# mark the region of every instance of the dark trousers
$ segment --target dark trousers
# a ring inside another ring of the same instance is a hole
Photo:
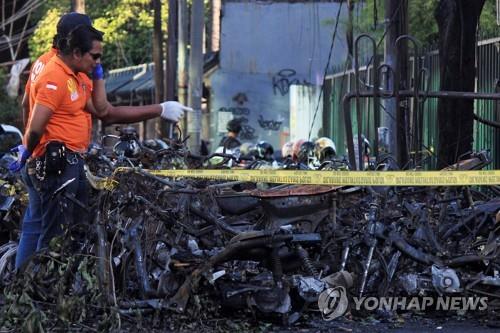
[[[34,187],[32,182],[27,173],[27,164],[21,171],[22,180],[25,184],[28,194],[29,200],[28,205],[23,218],[22,227],[18,249],[16,255],[15,266],[18,270],[30,256],[34,254],[37,248],[38,241],[40,234],[42,216],[41,209],[41,201],[38,193]]]
[[[59,175],[46,172],[45,176],[43,180],[39,180],[35,174],[30,173],[30,177],[40,197],[41,203],[42,220],[40,234],[37,244],[37,251],[47,247],[53,237],[63,235],[63,226],[71,227],[78,223],[86,223],[87,214],[70,200],[69,201],[68,196],[73,196],[85,205],[88,205],[88,190],[84,170],[84,163],[82,158],[78,155],[70,152],[67,156],[67,164],[63,173]],[[74,181],[69,184],[61,194],[54,196],[53,193],[67,181],[74,178]]]

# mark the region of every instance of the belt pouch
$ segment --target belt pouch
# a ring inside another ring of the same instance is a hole
[[[63,173],[65,169],[66,165],[66,148],[64,143],[53,141],[46,144],[45,162],[45,166],[47,174],[52,174],[59,175]]]

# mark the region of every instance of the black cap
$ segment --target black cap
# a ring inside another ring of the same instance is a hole
[[[76,27],[80,25],[92,26],[92,22],[89,16],[75,12],[71,12],[63,15],[60,19],[57,25],[57,34],[59,38],[66,38],[69,33]]]

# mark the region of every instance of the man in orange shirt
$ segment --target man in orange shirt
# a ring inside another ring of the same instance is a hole
[[[41,210],[41,201],[39,196],[26,172],[26,168],[21,168],[21,176],[26,186],[29,199],[28,206],[23,217],[21,233],[16,254],[15,265],[16,269],[20,268],[27,258],[31,256],[36,250],[41,228],[42,213]],[[50,50],[39,57],[31,67],[22,102],[22,112],[24,127],[26,128],[30,110],[29,97],[31,86],[34,84],[46,65],[57,53],[57,44],[60,39],[66,37],[72,29],[81,24],[91,26],[92,22],[88,16],[80,13],[73,12],[62,15],[57,25],[57,32],[53,39],[52,46]],[[15,165],[14,171],[21,166]],[[90,87],[92,82],[87,78]],[[23,149],[23,147],[18,147],[18,149]],[[90,114],[89,121],[91,121]]]
[[[192,109],[173,101],[152,105],[132,107],[115,107],[98,97],[103,95],[104,86],[97,84],[94,91],[95,108],[91,98],[91,88],[86,83],[85,74],[93,71],[99,63],[102,52],[102,33],[91,27],[79,25],[66,38],[59,41],[58,48],[59,54],[50,60],[30,91],[30,103],[33,107],[28,123],[28,128],[25,138],[28,153],[22,154],[25,161],[31,154],[28,172],[41,199],[42,207],[42,230],[38,241],[37,250],[47,246],[51,238],[62,233],[62,226],[73,219],[74,206],[60,198],[52,198],[52,193],[69,179],[76,178],[66,189],[67,194],[73,194],[79,201],[85,201],[86,184],[81,153],[85,152],[90,140],[91,125],[87,121],[87,114],[90,113],[106,122],[135,122],[159,116],[165,119],[175,122],[180,120],[184,112]]]
[[[52,46],[50,50],[39,57],[33,64],[30,69],[30,74],[27,81],[22,101],[23,119],[24,128],[26,129],[30,109],[29,98],[31,86],[40,74],[46,65],[53,56],[57,55],[57,44],[60,39],[65,38],[77,25],[85,25],[92,26],[92,23],[90,19],[87,15],[74,12],[72,12],[62,15],[57,25],[57,32],[53,39]]]

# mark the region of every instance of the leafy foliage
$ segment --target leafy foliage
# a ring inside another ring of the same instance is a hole
[[[408,6],[409,33],[425,44],[433,44],[437,39],[437,25],[435,21],[433,13],[438,2],[437,0],[408,0]],[[385,19],[385,1],[377,0],[367,0],[360,3],[362,8],[359,18],[359,22],[354,23],[355,28],[358,33],[367,32],[376,36],[380,39],[382,37],[386,27],[384,23]]]
[[[67,235],[51,240],[50,250],[39,252],[27,263],[23,270],[12,283],[6,286],[3,291],[5,303],[0,309],[0,331],[8,330],[28,332],[38,332],[51,331],[55,326],[67,332],[73,327],[85,330],[109,331],[112,325],[116,325],[110,309],[106,307],[99,289],[95,272],[96,268],[96,258],[90,254],[74,254],[74,247],[69,243],[76,241]]]
[[[104,48],[103,63],[105,68],[110,69],[139,64],[152,61],[153,11],[148,0],[105,0],[101,1],[86,2],[86,12],[91,18],[95,27],[104,32]],[[57,1],[51,0],[46,3],[37,15],[39,21],[37,29],[29,41],[30,57],[35,59],[48,50],[52,43],[52,39],[55,34],[57,23],[61,15],[69,10],[70,6],[69,1]],[[166,17],[166,7],[164,4],[161,17]]]
[[[438,39],[438,30],[436,21],[434,15],[435,9],[440,0],[407,0],[408,6],[409,34],[414,36],[425,45],[434,45]],[[361,6],[361,11],[358,21],[356,18],[354,24],[357,33],[367,32],[381,37],[385,28],[384,20],[385,14],[385,1],[379,0],[364,0],[362,1],[355,1]],[[498,32],[496,21],[496,8],[495,1],[489,0],[485,5],[482,12],[480,24],[481,30],[486,34],[491,35]]]
[[[90,6],[87,11],[90,17],[93,18],[95,27],[105,33],[104,38],[105,45],[104,52],[104,62],[107,68],[114,68],[133,65],[151,61],[152,49],[153,11],[149,6],[150,0],[123,0],[121,1],[110,1],[110,4],[103,9],[101,4]]]
[[[496,2],[492,0],[487,0],[484,5],[481,15],[479,24],[481,33],[485,36],[498,36],[499,32],[499,28],[496,22]]]
[[[36,60],[39,56],[48,51],[52,45],[53,38],[56,33],[56,26],[59,19],[63,12],[62,8],[54,7],[55,8],[50,8],[46,11],[44,16],[40,20],[38,24],[37,28],[34,33],[31,37],[29,43],[30,57],[32,61]]]

